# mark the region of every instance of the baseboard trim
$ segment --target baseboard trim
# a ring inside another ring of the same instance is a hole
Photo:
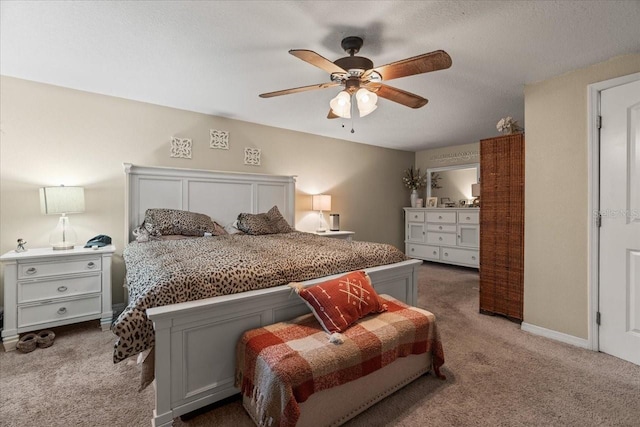
[[[577,337],[560,332],[534,325],[523,322],[521,325],[521,330],[528,332],[558,341],[562,342],[582,348],[590,350],[592,349],[588,340]]]

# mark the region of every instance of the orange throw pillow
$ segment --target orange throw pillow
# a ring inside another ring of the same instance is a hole
[[[363,271],[355,271],[339,277],[305,288],[299,282],[290,284],[309,307],[319,322],[328,333],[342,332],[359,319],[370,313],[376,313],[386,311],[387,307],[382,303],[372,285],[369,276]]]

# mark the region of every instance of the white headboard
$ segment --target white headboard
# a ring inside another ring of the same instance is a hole
[[[206,214],[221,225],[226,226],[234,221],[240,212],[257,213],[265,212],[275,205],[291,225],[295,227],[295,176],[274,175],[216,171],[161,167],[149,167],[123,163],[126,179],[125,210],[126,243],[133,240],[133,230],[143,222],[146,210],[150,208],[167,208],[184,210]]]

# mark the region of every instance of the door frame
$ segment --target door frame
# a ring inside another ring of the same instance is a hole
[[[588,274],[589,289],[588,302],[589,306],[588,315],[588,343],[590,350],[599,351],[599,331],[596,314],[599,310],[599,230],[597,223],[597,214],[600,209],[599,199],[600,189],[600,134],[598,126],[598,118],[600,114],[600,103],[601,91],[632,82],[640,79],[640,72],[591,84],[587,86],[588,96],[588,217],[590,226],[588,236],[589,269]]]

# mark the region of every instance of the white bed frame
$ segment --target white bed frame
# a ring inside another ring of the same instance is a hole
[[[244,331],[293,318],[308,312],[308,307],[286,285],[148,309],[147,314],[155,326],[155,377],[156,399],[152,422],[154,426],[171,426],[174,418],[238,393],[238,389],[234,387],[236,342]],[[133,241],[133,229],[141,225],[147,208],[172,208],[204,213],[224,226],[232,223],[240,212],[258,213],[267,211],[275,204],[290,224],[295,225],[295,177],[271,175],[141,166],[125,163],[126,183],[126,241]],[[417,303],[417,267],[421,264],[421,260],[411,260],[367,269],[376,290],[412,305]],[[324,277],[303,282],[309,285],[328,279]]]

